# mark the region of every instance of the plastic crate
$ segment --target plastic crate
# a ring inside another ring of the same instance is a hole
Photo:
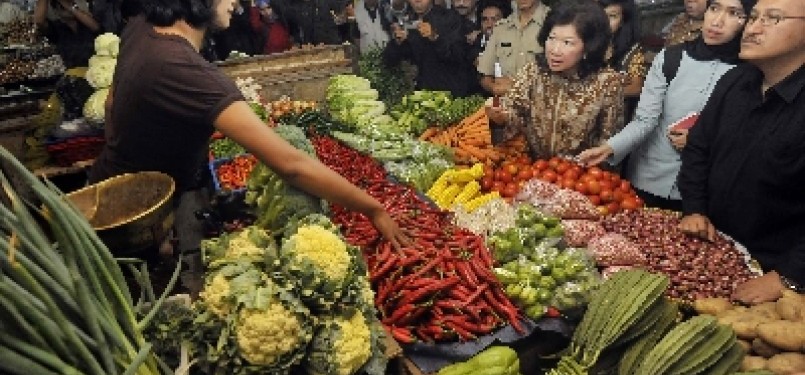
[[[70,166],[77,162],[94,159],[99,155],[105,144],[105,138],[102,136],[79,136],[68,138],[52,138],[45,142],[46,148],[48,152],[57,165],[62,166]]]
[[[246,154],[241,154],[231,158],[214,159],[208,163],[208,167],[212,177],[213,186],[216,192],[226,189],[236,191],[243,191],[246,189],[245,180],[243,186],[239,186],[231,187],[227,186],[220,180],[218,171],[221,166],[225,164],[230,163],[239,158],[250,158],[255,160],[252,166],[256,165],[256,160],[253,155],[248,153]],[[248,174],[251,170],[246,173]]]

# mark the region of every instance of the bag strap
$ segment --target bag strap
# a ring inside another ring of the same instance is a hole
[[[684,44],[678,44],[669,47],[665,49],[664,54],[664,61],[662,69],[664,75],[666,79],[667,86],[675,77],[679,69],[681,62],[682,57],[682,53],[684,49]]]

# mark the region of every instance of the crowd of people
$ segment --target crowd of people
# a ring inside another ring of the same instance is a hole
[[[261,0],[254,3],[231,0],[187,0],[194,4],[206,4],[207,13],[171,0],[142,0],[145,16],[126,29],[110,99],[107,145],[93,170],[92,180],[143,169],[167,170],[181,182],[192,167],[192,153],[201,152],[213,128],[221,130],[302,188],[370,215],[384,234],[403,242],[407,241],[376,201],[291,148],[258,121],[231,82],[207,62],[183,52],[203,49],[205,35],[215,35],[258,34],[252,43],[260,53],[276,52],[296,43],[338,43],[355,36],[362,51],[380,46],[384,62],[392,67],[405,60],[417,67],[416,88],[448,91],[459,97],[476,93],[499,97],[485,107],[493,127],[502,131],[502,139],[524,137],[534,157],[573,156],[586,165],[606,164],[621,170],[649,206],[682,211],[682,230],[712,240],[716,227],[747,247],[767,273],[739,287],[734,298],[750,304],[773,300],[787,287],[802,292],[805,280],[805,0],[685,0],[685,11],[668,26],[667,45],[649,64],[639,42],[638,16],[634,0],[561,0],[551,9],[537,0],[452,0],[451,5],[431,0],[359,0],[353,5],[332,0]],[[37,22],[56,32],[95,33],[110,27],[96,21],[83,0],[38,0]],[[176,54],[136,54],[145,50],[177,50]],[[170,103],[152,101],[146,91],[171,99]],[[677,126],[686,117],[698,118],[689,126]],[[162,150],[151,153],[138,152],[144,147]],[[228,40],[228,48],[246,48]],[[191,42],[176,44],[177,35]]]

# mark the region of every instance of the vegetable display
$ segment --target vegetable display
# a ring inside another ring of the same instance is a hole
[[[490,125],[484,107],[454,125],[443,130],[438,127],[427,128],[418,138],[425,141],[452,148],[455,155],[455,161],[460,164],[469,164],[489,161],[496,162],[504,156],[495,149],[492,143]]]
[[[214,159],[230,158],[247,152],[240,144],[229,138],[225,137],[218,139],[213,139],[210,143],[209,148],[211,156]]]
[[[521,255],[528,255],[536,249],[545,238],[561,238],[563,234],[563,228],[559,219],[555,217],[545,216],[529,204],[522,204],[517,206],[516,212],[515,227],[509,228],[504,231],[494,233],[487,241],[493,250],[493,255],[496,261],[503,263],[517,259]]]
[[[607,231],[623,235],[639,247],[644,256],[636,261],[644,264],[651,271],[667,274],[670,278],[671,285],[667,292],[668,296],[689,301],[707,297],[730,297],[736,286],[753,276],[748,267],[744,255],[738,251],[733,242],[719,234],[714,243],[684,234],[678,227],[680,214],[670,211],[648,210],[626,211],[603,218],[602,223]]]
[[[599,282],[599,277],[591,260],[582,251],[575,249],[560,250],[548,247],[543,249],[535,249],[493,270],[497,277],[505,286],[506,293],[522,310],[528,317],[537,320],[547,314],[548,317],[557,317],[558,313],[585,306],[592,292],[597,286]]]
[[[390,113],[392,117],[396,119],[399,127],[403,129],[408,133],[416,136],[422,134],[428,126],[447,127],[456,124],[482,108],[485,98],[476,95],[464,98],[453,98],[449,92],[439,91],[418,90],[403,97],[401,101],[393,107]]]
[[[664,301],[662,295],[668,284],[668,277],[653,274],[640,270],[619,271],[602,284],[591,300],[588,309],[573,335],[570,346],[555,368],[548,373],[553,375],[574,374],[584,374],[596,364],[605,349],[638,337],[658,322],[663,315],[675,314],[674,310],[676,307]]]
[[[438,371],[437,375],[520,375],[520,362],[516,352],[511,348],[503,346],[492,346],[480,352],[467,361],[457,363],[444,367]]]
[[[285,231],[271,234],[281,234],[282,245],[278,247],[268,232],[256,227],[249,227],[240,232],[205,241],[202,246],[209,268],[199,300],[194,306],[193,330],[184,334],[191,345],[191,350],[198,363],[198,371],[209,374],[290,374],[302,369],[311,374],[352,375],[360,370],[369,375],[385,374],[386,361],[382,341],[385,337],[373,306],[373,295],[368,286],[365,264],[340,236],[337,227],[323,215],[310,215],[287,225]]]
[[[411,188],[389,182],[382,167],[375,161],[327,137],[315,137],[313,141],[321,161],[380,201],[403,229],[414,241],[413,246],[394,251],[390,243],[382,239],[366,216],[336,206],[332,208],[334,221],[342,226],[348,243],[361,247],[368,266],[371,281],[376,292],[375,301],[383,322],[394,338],[403,343],[410,343],[416,340],[431,341],[469,340],[488,333],[506,322],[511,323],[518,330],[522,329],[516,307],[506,298],[501,285],[491,272],[493,260],[481,237],[452,225],[449,216],[422,200]]]
[[[215,168],[215,172],[220,189],[237,190],[245,188],[249,175],[252,171],[257,163],[256,158],[249,154],[244,154],[218,163]]]
[[[805,371],[805,356],[802,352],[805,348],[805,297],[792,291],[784,291],[782,297],[775,302],[767,302],[749,307],[735,306],[725,298],[707,298],[694,301],[693,305],[698,313],[717,317],[718,322],[732,328],[739,338],[739,344],[748,352],[740,367],[741,371],[767,370],[774,374],[792,374]]]
[[[151,324],[154,315],[165,299],[165,293],[156,302],[149,285],[141,285],[142,294],[139,301],[134,300],[120,268],[111,253],[98,237],[84,216],[52,185],[47,185],[29,171],[4,148],[0,147],[0,156],[5,171],[10,171],[30,189],[41,206],[30,204],[19,197],[4,173],[0,173],[4,204],[0,205],[0,310],[0,372],[7,374],[125,374],[156,375],[168,372],[160,366],[152,350],[153,345],[144,339],[143,330]],[[136,308],[144,302],[152,302],[151,308],[142,319],[137,320]],[[179,274],[177,267],[167,289],[172,288]]]

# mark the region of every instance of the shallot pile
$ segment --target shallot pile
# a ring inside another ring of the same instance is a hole
[[[709,297],[729,297],[737,286],[753,276],[744,256],[736,247],[734,242],[719,234],[714,242],[710,242],[686,235],[678,229],[679,214],[670,211],[648,210],[622,212],[603,218],[602,223],[607,231],[622,234],[639,246],[646,258],[648,269],[670,275],[671,285],[666,293],[671,297],[689,301]]]

